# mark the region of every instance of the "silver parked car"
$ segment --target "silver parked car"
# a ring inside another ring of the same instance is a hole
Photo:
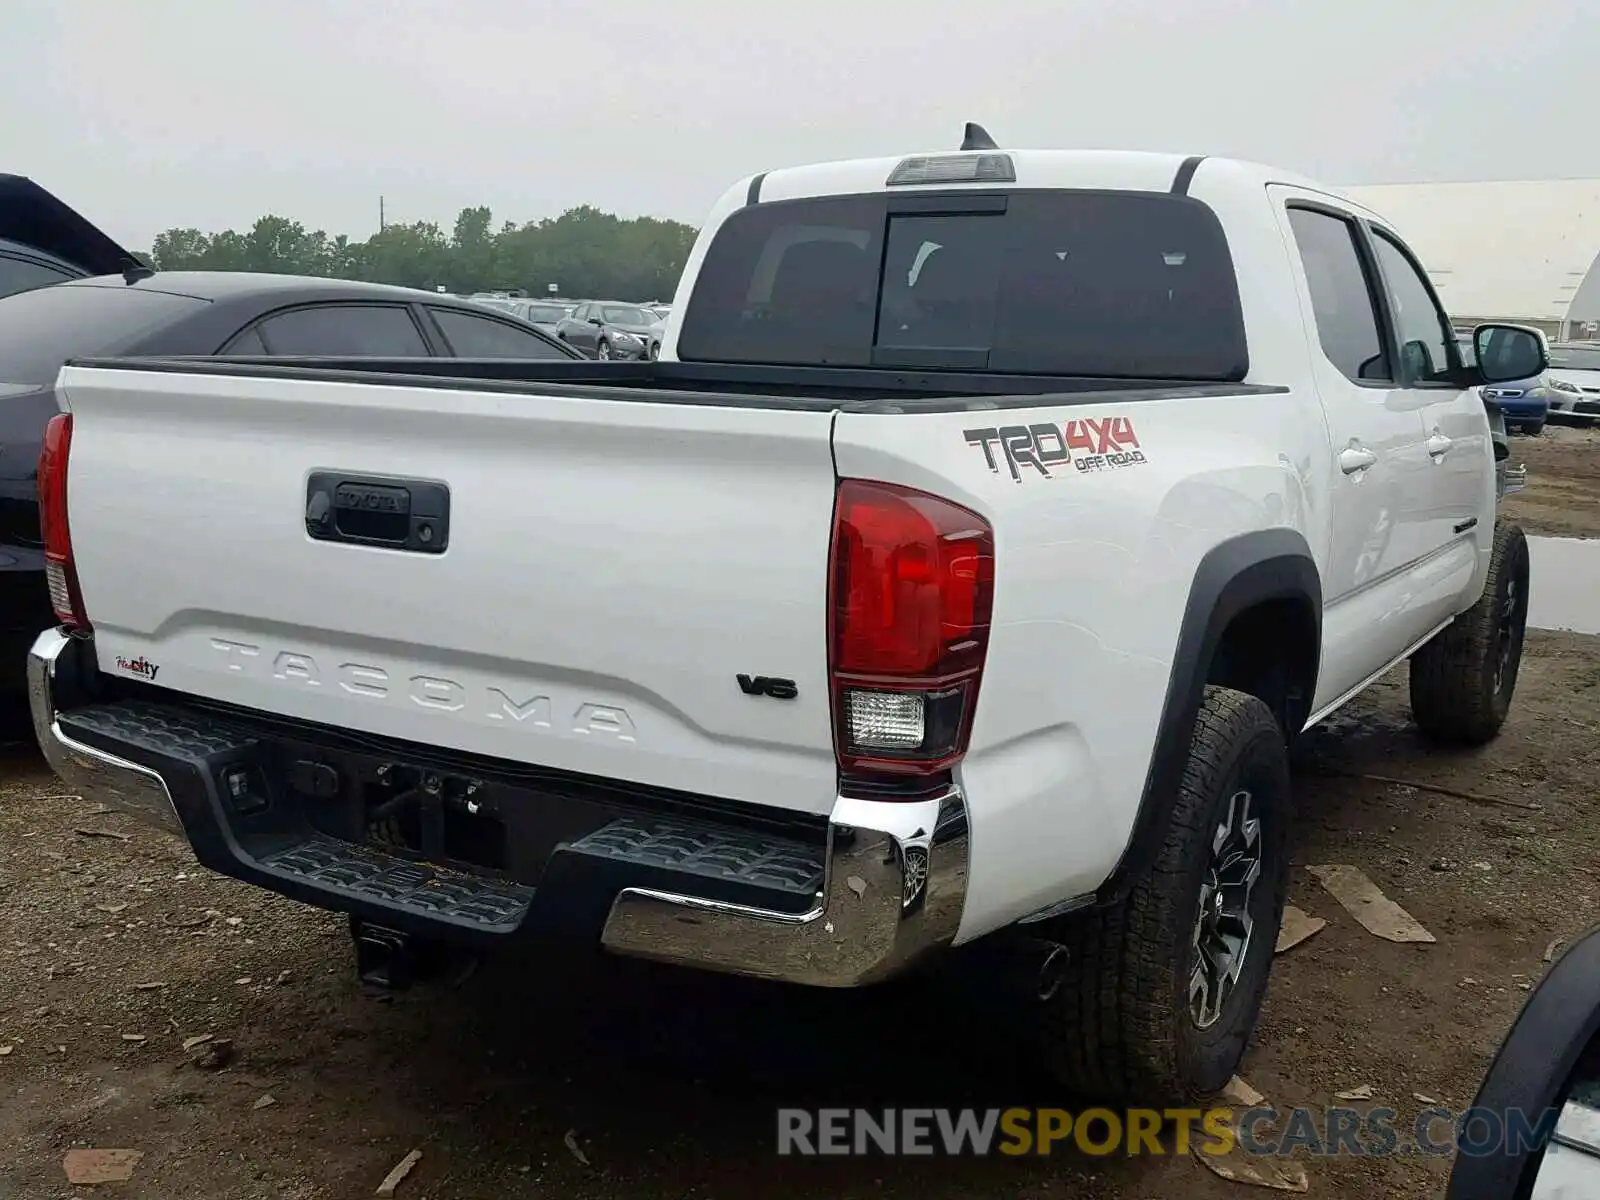
[[[510,311],[524,320],[550,333],[554,333],[558,324],[570,314],[570,308],[562,303],[519,300],[514,302]]]
[[[1549,390],[1551,411],[1586,418],[1591,422],[1600,421],[1600,343],[1554,343],[1549,346],[1550,365],[1546,375]]]

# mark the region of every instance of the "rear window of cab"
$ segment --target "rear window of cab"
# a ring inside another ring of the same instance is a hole
[[[1191,197],[1153,192],[1016,190],[912,195],[871,194],[759,203],[733,213],[713,236],[680,327],[677,356],[684,361],[917,369],[1234,382],[1248,374],[1248,352],[1236,276],[1223,227],[1209,207]]]

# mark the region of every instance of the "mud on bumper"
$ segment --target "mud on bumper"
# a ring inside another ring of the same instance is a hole
[[[969,837],[964,797],[955,785],[914,801],[839,796],[827,821],[667,793],[507,764],[455,761],[439,752],[231,711],[214,711],[149,688],[149,697],[111,698],[100,684],[92,641],[51,630],[39,636],[27,661],[30,699],[37,738],[51,767],[77,792],[186,839],[203,866],[284,895],[416,936],[494,950],[553,935],[595,940],[614,953],[732,973],[820,986],[854,986],[890,977],[954,940],[965,897]],[[472,779],[471,813],[483,816],[502,841],[493,870],[449,853],[448,820],[462,846],[468,807],[426,807],[424,848],[373,844],[350,796],[408,759],[420,779]]]

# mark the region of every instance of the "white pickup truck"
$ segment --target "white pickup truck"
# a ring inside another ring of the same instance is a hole
[[[1514,326],[1481,326],[1469,368],[1420,265],[1382,218],[1309,181],[1244,162],[1140,153],[1000,151],[977,129],[961,151],[796,167],[742,180],[716,204],[692,250],[658,362],[107,360],[68,364],[38,474],[57,629],[39,637],[29,663],[36,728],[51,763],[71,785],[184,837],[207,868],[352,917],[361,966],[375,979],[444,944],[489,952],[564,933],[623,954],[818,986],[866,985],[985,935],[1022,930],[1034,955],[1026,1004],[1047,1061],[1082,1088],[1140,1098],[1201,1093],[1224,1084],[1244,1051],[1267,980],[1289,865],[1289,741],[1408,657],[1415,719],[1426,734],[1466,744],[1493,738],[1507,714],[1520,660],[1530,568],[1523,533],[1496,519],[1496,444],[1479,385],[1545,369],[1543,338]]]

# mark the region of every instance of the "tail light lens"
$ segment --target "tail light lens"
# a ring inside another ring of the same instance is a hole
[[[41,531],[45,552],[45,571],[52,607],[58,620],[68,629],[88,630],[90,626],[84,607],[73,557],[67,507],[68,464],[73,425],[71,413],[60,413],[47,422],[37,470]]]
[[[939,497],[895,485],[846,479],[837,488],[831,574],[831,646],[836,752],[842,772],[924,775],[944,770],[960,759],[966,749],[986,654],[994,584],[993,530],[983,517]]]

